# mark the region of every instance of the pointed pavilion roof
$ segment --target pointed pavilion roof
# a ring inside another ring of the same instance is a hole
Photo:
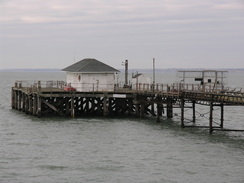
[[[63,69],[61,70],[63,71],[72,72],[89,73],[112,73],[119,72],[118,70],[106,64],[102,63],[102,62],[92,58],[86,58],[82,60]]]

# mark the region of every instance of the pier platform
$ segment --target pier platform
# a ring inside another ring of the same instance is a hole
[[[244,106],[244,93],[241,89],[237,91],[226,88],[217,89],[209,88],[202,88],[198,85],[190,85],[178,83],[170,84],[140,84],[133,88],[137,89],[124,88],[116,86],[113,91],[96,91],[94,87],[92,91],[81,92],[73,90],[67,90],[65,82],[61,81],[39,81],[31,83],[24,81],[16,81],[11,93],[11,103],[12,109],[18,110],[28,114],[40,117],[55,115],[70,117],[94,116],[113,116],[124,115],[140,117],[149,116],[155,116],[158,122],[159,122],[164,113],[169,118],[173,118],[173,108],[181,108],[181,127],[190,127],[194,126],[196,120],[195,109],[195,105],[204,105],[209,107],[209,124],[208,126],[210,135],[215,130],[230,130],[228,129],[224,129],[224,106]],[[213,110],[214,106],[218,106],[221,108],[220,113],[221,119],[219,125],[214,125],[213,120]],[[186,125],[184,116],[186,108],[192,108],[192,125]],[[238,131],[243,131],[240,129],[235,129]]]

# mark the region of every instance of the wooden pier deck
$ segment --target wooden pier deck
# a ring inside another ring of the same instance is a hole
[[[76,117],[80,117],[88,115],[106,116],[127,115],[132,115],[138,117],[149,115],[157,117],[157,121],[159,121],[166,109],[166,115],[169,119],[173,117],[173,108],[177,107],[181,109],[181,127],[186,127],[184,120],[185,108],[189,108],[186,103],[190,104],[193,111],[192,121],[193,127],[196,119],[195,110],[195,105],[198,104],[209,106],[209,133],[211,134],[213,130],[220,129],[224,130],[223,126],[224,120],[224,106],[244,106],[244,92],[238,91],[234,91],[229,89],[223,88],[216,90],[210,88],[202,90],[198,85],[173,84],[171,85],[164,84],[146,85],[138,85],[135,90],[129,89],[125,89],[117,87],[114,91],[96,91],[94,90],[85,92],[71,91],[64,91],[65,82],[57,81],[53,82],[49,81],[44,83],[44,84],[39,81],[32,84],[28,83],[25,81],[17,81],[12,89],[12,98],[11,103],[12,109],[14,109],[39,117],[51,115],[56,115]],[[221,109],[221,118],[219,126],[213,126],[213,107],[218,105]]]

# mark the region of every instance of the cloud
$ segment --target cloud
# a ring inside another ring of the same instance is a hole
[[[79,57],[101,57],[104,61],[110,58],[118,59],[126,57],[130,59],[138,60],[135,66],[146,67],[146,64],[137,64],[141,61],[146,62],[146,58],[153,57],[169,60],[184,60],[187,65],[187,60],[191,63],[198,58],[199,62],[211,57],[224,59],[231,58],[231,53],[228,49],[240,50],[240,47],[243,47],[244,17],[241,0],[207,0],[203,1],[189,0],[95,0],[74,0],[70,1],[64,0],[0,0],[0,44],[4,44],[1,59],[8,60],[15,60],[15,54],[21,61],[31,62],[29,58],[35,59],[38,57],[43,60],[47,59],[48,57],[59,60],[65,63],[64,55],[73,57],[74,49],[79,50]],[[236,53],[237,60],[243,60],[240,53]],[[171,65],[183,65],[185,64],[172,62]],[[45,64],[52,64],[51,61]],[[214,49],[214,53],[210,52]]]
[[[224,3],[219,3],[219,1],[200,1],[188,0],[184,1],[174,0],[135,0],[131,1],[127,0],[122,1],[106,0],[107,1],[99,0],[74,0],[70,1],[62,0],[18,0],[6,0],[0,3],[0,8],[2,16],[0,18],[0,23],[9,24],[27,24],[60,23],[77,23],[85,25],[106,24],[121,24],[140,23],[149,24],[167,21],[173,23],[187,23],[196,21],[198,18],[211,20],[218,11],[234,10],[242,8],[238,2],[228,1],[224,1]]]

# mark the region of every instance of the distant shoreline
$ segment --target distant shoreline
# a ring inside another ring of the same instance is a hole
[[[157,73],[162,72],[176,72],[180,70],[214,70],[221,70],[231,72],[244,72],[244,68],[217,68],[219,69],[213,68],[215,69],[207,68],[165,68],[163,69],[155,69],[156,74]],[[61,69],[0,69],[0,72],[62,72]],[[129,69],[130,74],[131,73],[134,72],[134,73],[138,72],[143,73],[152,73],[153,71],[153,69]],[[117,69],[121,72],[124,72],[124,69]]]

